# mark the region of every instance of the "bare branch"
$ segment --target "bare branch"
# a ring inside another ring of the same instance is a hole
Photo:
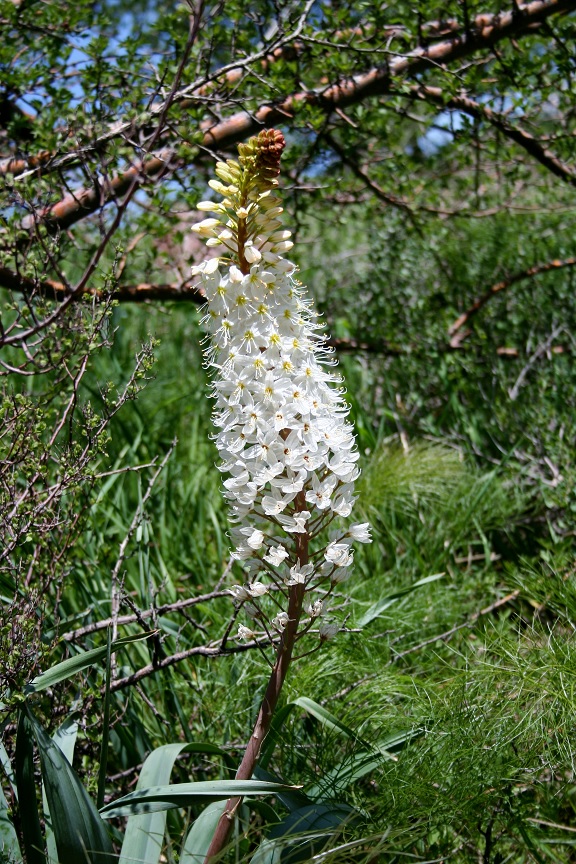
[[[572,267],[576,266],[576,257],[565,259],[558,259],[530,267],[518,273],[491,286],[489,290],[475,301],[472,306],[459,316],[448,329],[452,347],[460,347],[455,342],[456,335],[470,320],[492,297],[519,282],[553,270]]]
[[[511,401],[515,401],[518,397],[521,388],[530,371],[536,363],[544,354],[549,353],[555,339],[566,329],[564,324],[556,326],[545,340],[537,346],[536,350],[532,354],[518,376],[516,381],[513,386],[509,390],[509,397]]]
[[[205,302],[204,294],[191,284],[191,280],[185,280],[179,284],[169,283],[140,283],[133,285],[121,285],[109,291],[87,288],[83,292],[74,294],[74,300],[80,300],[88,296],[99,302],[114,300],[122,302],[173,301],[190,301],[199,305]],[[0,266],[0,286],[29,297],[40,295],[48,299],[62,301],[71,294],[70,289],[62,283],[51,279],[37,280],[22,276],[7,268]]]
[[[118,626],[124,626],[155,615],[164,615],[171,612],[178,612],[189,607],[224,597],[230,598],[230,592],[226,590],[216,590],[209,593],[188,598],[172,603],[141,611],[138,615],[134,614],[118,616],[116,622]],[[62,640],[66,642],[73,642],[87,635],[106,629],[114,623],[111,617],[87,625],[62,635]]]
[[[410,648],[398,653],[395,653],[389,662],[389,665],[408,655],[416,652],[438,641],[446,641],[462,629],[471,627],[480,617],[490,614],[510,602],[516,599],[520,593],[519,589],[514,591],[477,612],[472,615],[464,622],[455,626],[449,630],[425,640]]]
[[[499,130],[507,137],[517,143],[548,170],[556,176],[572,185],[576,185],[576,171],[564,163],[548,150],[544,148],[534,136],[516,125],[511,124],[509,120],[501,114],[465,95],[460,95],[446,99],[441,88],[422,86],[412,88],[410,93],[422,101],[433,102],[445,108],[454,108],[475,118],[485,120]]]
[[[150,664],[123,678],[117,679],[111,682],[110,689],[113,692],[133,685],[145,678],[156,673],[162,669],[168,668],[178,663],[195,656],[213,657],[230,655],[244,652],[259,647],[260,642],[264,645],[270,644],[268,638],[264,637],[260,641],[236,644],[232,647],[223,648],[220,642],[210,645],[202,645],[191,648],[160,659],[154,664]]]

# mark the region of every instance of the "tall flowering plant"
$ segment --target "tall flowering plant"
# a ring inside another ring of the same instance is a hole
[[[245,144],[239,144],[239,161],[218,162],[210,186],[223,200],[199,202],[198,209],[214,214],[192,228],[223,253],[195,267],[208,302],[206,325],[211,337],[206,360],[213,371],[214,421],[226,497],[230,504],[235,559],[243,563],[247,581],[230,589],[235,603],[247,617],[238,627],[238,638],[268,644],[273,651],[272,672],[256,724],[236,778],[251,778],[298,639],[313,634],[322,642],[335,636],[339,628],[328,612],[334,588],[348,578],[353,560],[352,541],[371,542],[367,523],[337,527],[351,514],[354,502],[354,482],[358,476],[358,451],[332,354],[327,350],[310,300],[295,275],[297,267],[283,255],[293,247],[290,231],[281,229],[282,202],[275,194],[285,140],[278,130],[265,130]],[[238,799],[229,800],[207,856],[207,861],[224,846]]]

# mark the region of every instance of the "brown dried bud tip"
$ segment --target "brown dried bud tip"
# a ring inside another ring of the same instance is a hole
[[[257,136],[253,136],[247,143],[238,145],[240,163],[250,177],[256,179],[258,183],[266,186],[270,183],[276,186],[274,182],[280,173],[280,159],[286,142],[283,135],[279,130],[270,129],[261,131]]]
[[[283,135],[279,130],[272,129],[261,131],[256,140],[258,148],[257,162],[258,170],[270,177],[277,177],[280,172],[280,160],[286,143]]]

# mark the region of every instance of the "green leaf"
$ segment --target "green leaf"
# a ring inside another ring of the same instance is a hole
[[[9,815],[9,809],[7,800],[1,786],[0,789],[0,860],[4,862],[14,862],[14,864],[20,864],[23,860],[20,851],[16,832]]]
[[[103,659],[107,655],[108,645],[104,646],[82,653],[59,663],[34,678],[25,688],[26,695],[39,692],[55,685]],[[127,637],[114,641],[111,646],[111,650],[115,651],[131,643],[144,640],[150,636],[150,632]]]
[[[70,715],[53,735],[52,739],[59,748],[70,764],[72,765],[74,749],[76,741],[78,729],[78,725],[75,719]],[[56,843],[49,806],[47,801],[45,789],[43,783],[42,793],[45,821],[45,835],[48,858],[51,864],[59,864],[58,859],[58,855]]]
[[[294,701],[294,705],[301,707],[317,719],[328,728],[340,732],[350,739],[359,743],[368,748],[372,746],[367,742],[362,740],[353,729],[340,721],[325,708],[314,701],[306,697],[300,697]]]
[[[17,799],[17,793],[15,777],[9,757],[3,742],[0,739],[0,763],[8,779],[15,796]]]
[[[444,577],[445,573],[442,572],[425,577],[419,580],[409,587],[400,591],[391,594],[371,606],[360,618],[357,622],[357,627],[362,628],[380,615],[397,600],[409,594],[423,586]]]
[[[24,712],[21,712],[18,725],[15,756],[15,768],[16,784],[18,792],[20,822],[27,827],[23,834],[24,851],[27,864],[46,864],[45,846],[39,819],[34,774],[34,753],[33,748],[34,734],[31,722]]]
[[[117,864],[107,829],[90,797],[66,758],[57,745],[49,737],[30,712],[28,714],[39,750],[44,786],[49,807],[57,850],[59,864]]]
[[[224,805],[218,801],[210,804],[201,812],[194,822],[186,837],[178,864],[203,864],[218,822],[224,810]]]
[[[74,716],[69,716],[56,731],[52,736],[52,739],[66,758],[70,764],[72,764],[74,751],[78,732],[78,724]]]
[[[258,814],[264,822],[270,825],[278,823],[280,818],[276,810],[268,802],[263,799],[251,798],[246,798],[242,801],[244,806]]]
[[[227,780],[223,781],[206,781],[167,785],[133,792],[114,802],[111,802],[101,809],[100,813],[105,818],[129,815],[136,813],[148,813],[178,807],[186,807],[209,799],[218,800],[249,795],[276,794],[280,791],[297,788],[282,784],[253,780]]]
[[[157,864],[161,855],[166,822],[166,812],[165,810],[131,815],[127,823],[119,864],[132,864],[135,860],[141,864]],[[151,752],[143,764],[136,789],[136,791],[146,790],[151,787],[165,786],[169,781],[174,764],[179,755],[186,752],[195,752],[221,756],[226,760],[230,759],[229,754],[214,745],[201,743],[183,744],[176,743],[162,746]]]
[[[320,804],[311,804],[291,812],[282,822],[272,828],[268,838],[261,844],[250,864],[298,864],[298,862],[307,862],[325,846],[328,839],[336,833],[344,823],[350,821],[355,815],[353,808],[343,804],[328,805]]]
[[[314,803],[300,787],[295,787],[285,786],[283,790],[279,790],[275,797],[289,812],[291,812],[307,805]],[[259,780],[265,780],[269,782],[283,783],[282,779],[257,765],[254,771],[254,777]]]

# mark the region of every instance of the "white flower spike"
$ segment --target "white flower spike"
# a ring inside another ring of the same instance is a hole
[[[298,639],[304,601],[308,594],[307,614],[313,619],[325,614],[333,587],[346,579],[354,557],[346,537],[361,543],[371,542],[367,523],[353,525],[327,546],[321,534],[332,521],[350,516],[354,502],[353,484],[358,475],[358,452],[338,376],[331,367],[336,364],[324,343],[312,304],[295,275],[297,267],[283,256],[293,245],[281,224],[282,205],[275,193],[285,139],[277,130],[266,130],[239,147],[239,160],[216,164],[218,179],[208,184],[224,198],[223,202],[201,201],[198,209],[215,215],[198,222],[192,229],[224,254],[194,267],[209,304],[205,322],[212,339],[206,358],[214,371],[213,387],[216,442],[226,477],[224,486],[233,521],[240,525],[232,532],[236,542],[233,558],[244,562],[260,580],[230,589],[236,605],[244,605],[250,618],[261,620],[275,646]],[[335,636],[339,625],[324,621],[319,632],[321,642]],[[240,624],[237,638],[250,640],[257,634]],[[309,628],[310,619],[303,619],[302,636]]]

